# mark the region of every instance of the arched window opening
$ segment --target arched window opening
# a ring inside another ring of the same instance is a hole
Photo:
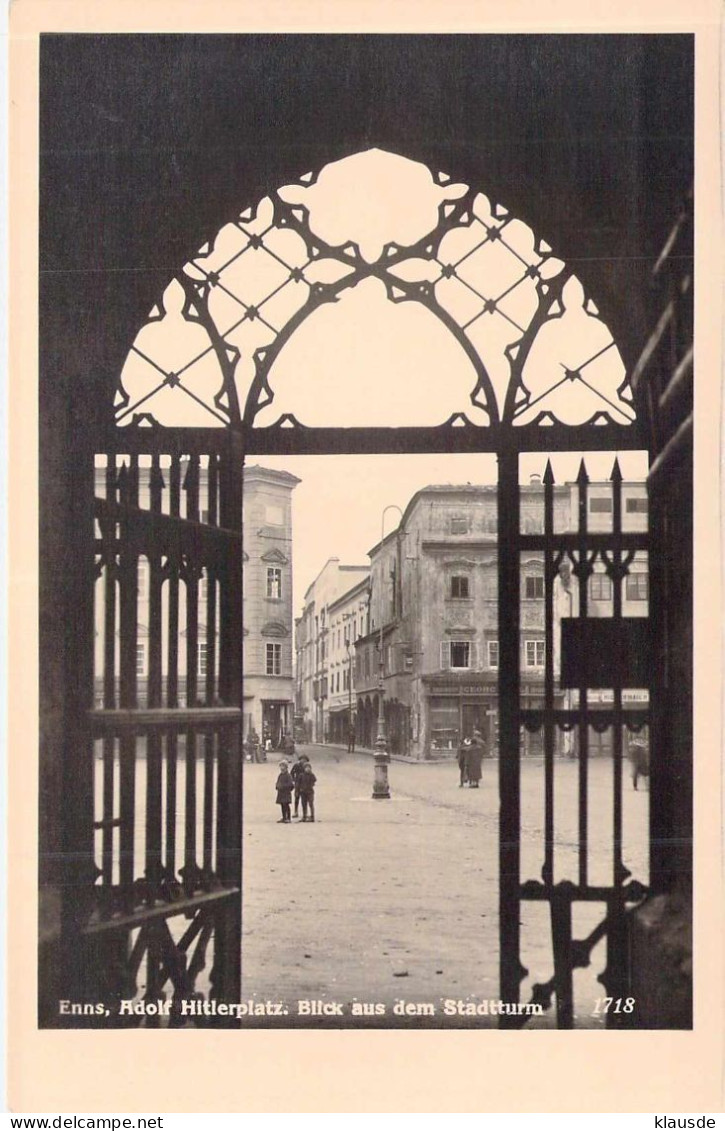
[[[625,366],[611,333],[579,279],[529,227],[477,190],[399,155],[372,148],[331,163],[270,194],[219,231],[171,281],[136,338],[123,367],[114,403],[118,425],[298,427],[440,426],[449,423],[482,427],[540,425],[630,424],[635,417]]]

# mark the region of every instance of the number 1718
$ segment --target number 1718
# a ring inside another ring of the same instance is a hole
[[[592,1016],[600,1015],[610,1013],[621,1013],[628,1014],[634,1012],[635,1004],[635,997],[620,998],[605,997],[603,998],[597,998],[592,1012]]]

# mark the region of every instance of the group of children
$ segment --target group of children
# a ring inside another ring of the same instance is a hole
[[[290,823],[292,818],[291,810],[292,798],[294,794],[294,816],[299,817],[300,800],[302,805],[302,822],[315,822],[314,797],[316,778],[307,755],[300,753],[297,760],[290,769],[287,760],[281,761],[279,765],[280,772],[276,782],[277,797],[275,802],[281,807],[282,817],[278,823]]]

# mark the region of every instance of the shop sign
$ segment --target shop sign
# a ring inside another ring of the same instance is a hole
[[[649,692],[646,690],[622,690],[622,705],[649,704]],[[593,704],[597,703],[612,704],[614,700],[614,693],[610,690],[593,691],[589,690],[589,702]]]
[[[450,694],[471,695],[494,694],[498,693],[496,684],[479,683],[459,683],[453,680],[436,682],[430,685],[428,690],[430,695],[441,695]]]

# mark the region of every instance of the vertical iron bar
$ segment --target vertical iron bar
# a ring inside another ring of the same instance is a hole
[[[114,513],[104,529],[106,544],[104,555],[105,577],[104,614],[103,707],[112,710],[116,704],[116,658],[115,654],[116,634],[117,541],[116,536],[116,518]],[[103,795],[102,814],[104,825],[102,832],[102,880],[105,887],[113,884],[113,828],[109,822],[115,818],[114,783],[115,737],[105,734],[102,740],[103,754]],[[115,511],[117,495],[116,479],[117,475],[115,453],[108,453],[106,472],[106,501],[109,513]]]
[[[545,859],[542,877],[546,886],[554,883],[554,724],[553,720],[554,698],[554,611],[553,607],[555,574],[554,569],[553,535],[554,529],[554,477],[551,463],[548,459],[543,479],[544,487],[544,532],[545,540],[544,563],[545,607],[545,676],[544,699],[544,748],[545,770]]]
[[[499,829],[499,922],[500,944],[500,997],[505,1002],[516,1003],[519,999],[522,970],[520,959],[520,665],[520,576],[519,543],[520,506],[518,476],[518,453],[512,445],[500,451],[498,458],[498,492],[497,496],[498,530],[499,711],[499,786],[500,806]],[[505,1016],[500,1021],[502,1028],[510,1024]]]
[[[187,707],[195,707],[197,700],[198,630],[198,574],[196,562],[188,563],[186,577],[186,697]],[[185,844],[184,861],[188,876],[194,873],[196,868],[196,732],[192,726],[186,729],[185,792]]]
[[[178,707],[179,642],[179,556],[170,554],[168,564],[168,617],[166,694],[168,707]],[[170,729],[167,736],[166,789],[166,826],[165,867],[168,880],[173,880],[176,876],[176,812],[178,733],[176,729]],[[181,483],[179,454],[175,451],[172,456],[169,471],[169,514],[177,519],[180,514],[180,497]]]
[[[613,882],[616,889],[623,881],[624,875],[622,855],[622,730],[623,726],[622,711],[622,687],[619,675],[618,681],[613,690],[613,760]],[[622,477],[617,457],[615,459],[611,476],[613,496],[613,532],[612,551],[613,573],[613,617],[616,625],[621,629],[622,615],[622,592],[623,576],[621,567],[622,557],[622,494],[621,489]]]
[[[679,563],[670,566],[663,553],[650,553],[648,561],[650,594],[648,610],[653,648],[653,666],[650,687],[649,728],[650,767],[649,826],[649,882],[653,891],[667,890],[674,878],[672,863],[673,852],[681,857],[684,849],[674,850],[671,841],[671,831],[675,826],[675,784],[679,794],[683,783],[673,756],[673,739],[670,723],[670,692],[672,659],[668,612],[676,595],[672,591],[672,572]],[[648,484],[649,547],[661,548],[672,544],[668,506],[677,506],[678,492],[684,489],[679,483],[675,489],[666,476]],[[691,592],[688,588],[692,578],[686,577],[685,593]],[[667,491],[674,495],[674,502],[668,502]],[[691,569],[691,557],[687,557],[688,569]],[[681,519],[685,509],[676,512]],[[688,553],[692,553],[692,543],[690,539]],[[682,508],[688,506],[682,497]]]
[[[162,735],[154,728],[149,731],[147,739],[146,824],[146,877],[149,884],[149,902],[153,903],[157,895],[157,886],[161,879],[162,803]],[[149,707],[162,706],[162,579],[161,555],[157,546],[151,546],[148,551],[149,573],[149,624],[148,628],[149,650],[148,700]],[[160,516],[164,482],[159,463],[159,454],[153,454],[150,478],[150,509],[152,514]]]
[[[579,688],[579,816],[578,825],[579,847],[579,883],[582,888],[587,887],[588,877],[588,763],[589,731],[588,688],[582,683]],[[578,568],[579,592],[579,616],[585,621],[588,614],[589,567],[587,538],[588,528],[588,477],[583,457],[577,481],[578,489]]]
[[[216,799],[217,811],[217,872],[222,883],[236,892],[218,913],[215,928],[215,977],[212,993],[223,1000],[238,1000],[241,992],[241,926],[243,777],[242,772],[242,723],[220,729]],[[243,550],[241,539],[235,554],[225,556],[221,595],[219,678],[220,696],[223,702],[243,709],[243,595],[242,586]],[[224,452],[220,481],[220,523],[225,529],[242,532],[243,472],[244,455],[241,434],[229,432],[229,447]]]
[[[212,870],[213,838],[214,765],[215,737],[215,731],[209,728],[203,736],[204,750],[203,818],[203,868],[208,877]]]
[[[628,981],[627,930],[624,903],[619,890],[626,876],[622,858],[622,694],[621,677],[617,675],[617,685],[613,689],[613,895],[607,909],[610,923],[607,935],[606,987],[608,995],[616,999],[626,997]],[[613,616],[615,624],[621,627],[622,613],[622,522],[621,491],[622,475],[616,456],[611,476],[613,498],[612,560],[613,564]],[[607,1015],[607,1028],[621,1028],[621,1016],[611,1010]]]
[[[129,466],[122,467],[119,473],[120,515],[120,707],[130,709],[137,707],[138,576],[138,556],[134,538],[133,513],[138,503],[138,456],[133,456]],[[133,905],[135,809],[136,735],[124,730],[120,738],[120,883],[124,904],[129,911]]]
[[[201,564],[195,556],[192,561],[187,561],[186,576],[186,707],[198,705],[198,607],[199,579],[201,575]],[[196,834],[197,808],[196,763],[197,733],[191,726],[186,732],[185,833],[185,870],[187,880],[196,875]],[[183,485],[186,495],[186,518],[190,521],[199,522],[199,454],[193,451],[188,458],[188,466]]]
[[[556,992],[557,1029],[572,1029],[574,1025],[572,932],[572,905],[568,893],[555,889],[550,903],[552,939]]]

